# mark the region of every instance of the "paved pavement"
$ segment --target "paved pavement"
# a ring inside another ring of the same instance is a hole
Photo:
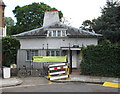
[[[11,86],[18,85],[22,84],[20,85],[35,85],[48,84],[48,80],[46,78],[42,77],[31,77],[21,78],[13,77],[15,78],[11,78],[3,79],[1,77],[0,81],[0,85],[1,83],[2,87]],[[119,78],[104,77],[87,76],[81,75],[80,76],[79,72],[73,72],[70,76],[70,78],[65,80],[57,80],[53,82],[78,82],[93,83],[97,83],[112,82],[119,82],[118,78],[119,80]]]
[[[12,78],[8,78],[4,79],[0,78],[0,87],[3,87],[14,86],[22,84],[23,81],[20,79],[16,77]]]
[[[72,75],[69,76],[71,77],[65,80],[55,80],[52,82],[76,82],[89,83],[94,83],[103,84],[105,82],[115,82],[120,83],[120,82],[119,78],[107,77],[101,77],[95,76],[91,76],[79,75],[81,74],[77,72],[73,72]]]

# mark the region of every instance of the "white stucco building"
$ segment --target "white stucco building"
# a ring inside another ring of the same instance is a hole
[[[31,57],[34,56],[67,56],[68,58],[68,63],[71,64],[72,64],[72,68],[79,68],[81,62],[80,51],[82,46],[91,45],[97,45],[98,43],[98,37],[102,35],[91,32],[79,29],[60,23],[59,17],[58,15],[58,11],[54,10],[56,11],[46,11],[45,13],[43,27],[37,28],[29,31],[14,35],[13,36],[17,37],[20,41],[21,45],[20,49],[18,52],[17,61],[17,65],[19,68],[26,64],[27,67],[31,67],[31,63],[34,68],[41,68],[42,63],[37,63],[31,62]]]

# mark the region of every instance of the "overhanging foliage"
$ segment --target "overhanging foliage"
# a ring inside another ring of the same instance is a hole
[[[8,31],[7,32],[8,35],[12,35],[20,33],[34,29],[42,27],[43,24],[44,14],[46,10],[54,10],[57,8],[53,8],[46,4],[42,3],[33,3],[28,5],[27,5],[20,7],[21,6],[16,6],[14,10],[13,11],[13,12],[15,16],[17,21],[16,25],[10,27]],[[63,15],[61,11],[58,11],[59,13],[60,20],[63,16]]]
[[[20,47],[20,43],[19,40],[15,39],[17,38],[7,36],[7,37],[2,38],[2,62],[3,66],[10,66],[10,64],[16,64],[16,60],[17,52]]]

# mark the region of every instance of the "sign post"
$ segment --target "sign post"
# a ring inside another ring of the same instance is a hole
[[[72,52],[70,48],[70,42],[69,44],[69,54],[70,66],[70,75],[72,72]]]

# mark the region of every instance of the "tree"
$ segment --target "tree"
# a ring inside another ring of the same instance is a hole
[[[46,10],[52,10],[57,8],[51,8],[50,6],[43,3],[32,3],[32,4],[21,7],[20,6],[16,6],[14,10],[13,11],[14,14],[17,20],[17,21],[16,25],[11,28],[11,35],[27,31],[33,29],[40,27],[42,27],[43,23],[44,13]],[[60,18],[64,16],[63,15],[61,11],[57,11],[59,12],[59,16]]]
[[[103,35],[105,40],[106,39],[107,39],[114,43],[116,42],[120,42],[120,3],[116,1],[111,0],[107,0],[106,4],[102,10],[102,15],[96,19],[92,19],[94,20],[92,21],[94,24],[92,26],[94,30],[98,33],[104,34]]]
[[[14,26],[14,20],[10,17],[5,17],[5,26],[7,27]]]
[[[83,28],[81,29],[86,29],[86,26],[90,25],[93,30],[97,33],[99,33],[103,35],[103,39],[105,39],[109,40],[113,43],[118,42],[120,42],[120,3],[117,1],[111,0],[107,0],[106,4],[102,9],[102,15],[96,19],[93,19],[90,23],[90,20],[87,20],[83,22]]]
[[[20,44],[19,40],[15,39],[17,38],[6,36],[8,37],[3,37],[2,40],[2,65],[5,66],[10,66],[12,64],[16,64],[16,58],[18,49],[20,48]]]
[[[15,23],[14,24],[14,20],[10,17],[5,17],[5,23],[7,34],[7,35],[11,35],[11,28],[13,28]]]
[[[88,20],[84,20],[86,21],[83,21],[82,26],[80,28],[84,30],[87,30],[92,29],[92,23],[93,25],[92,21]]]
[[[61,20],[62,23],[68,25],[72,24],[71,23],[70,20],[71,22],[71,18],[62,17]]]

